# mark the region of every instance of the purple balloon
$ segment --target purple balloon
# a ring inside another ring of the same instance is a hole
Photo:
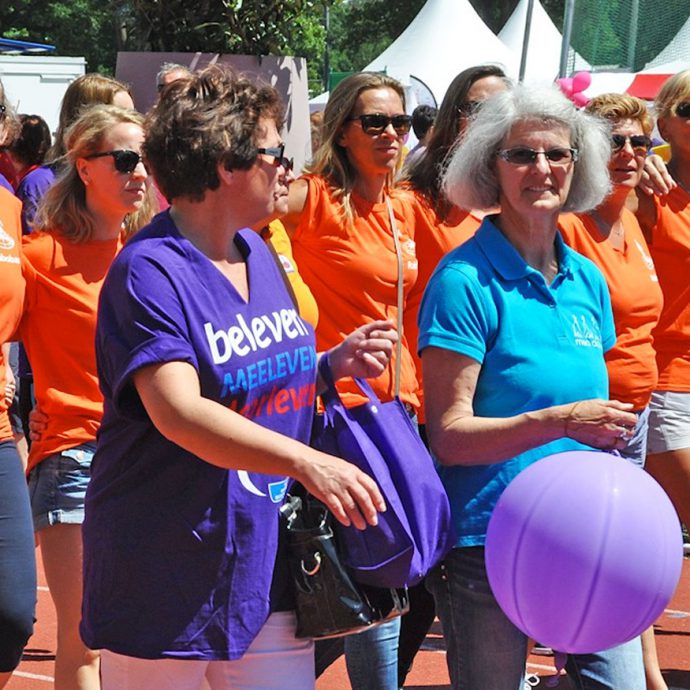
[[[568,653],[590,653],[604,650],[632,639],[654,623],[672,597],[681,574],[683,550],[678,516],[662,487],[643,470],[621,457],[595,451],[572,451],[548,456],[525,469],[509,484],[498,501],[488,526],[485,554],[488,578],[495,597],[508,618],[525,634],[557,650]]]

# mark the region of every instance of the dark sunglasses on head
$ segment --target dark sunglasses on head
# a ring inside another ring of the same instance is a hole
[[[85,157],[88,160],[102,157],[113,156],[114,166],[117,171],[124,174],[131,174],[136,168],[139,163],[143,160],[140,154],[131,150],[113,150],[92,154]]]
[[[276,168],[282,166],[288,173],[293,167],[293,159],[284,156],[285,144],[281,144],[279,147],[257,148],[257,153],[272,156],[274,159],[273,164]]]
[[[615,152],[620,151],[626,144],[629,141],[633,151],[646,154],[651,146],[651,139],[645,135],[636,135],[628,136],[620,134],[611,134],[612,150]]]
[[[363,131],[367,134],[373,136],[380,135],[391,123],[398,136],[405,136],[410,130],[412,121],[411,116],[405,114],[395,115],[391,117],[382,114],[376,113],[374,114],[364,114],[349,118],[350,121],[359,120]]]
[[[578,156],[578,150],[574,148],[567,148],[559,147],[546,150],[537,150],[527,147],[515,147],[515,148],[500,150],[497,155],[502,159],[514,165],[529,165],[534,164],[540,154],[544,155],[548,162],[557,165],[566,165],[572,161],[576,161]]]
[[[676,115],[682,118],[690,119],[690,102],[679,102],[675,107],[674,111]]]

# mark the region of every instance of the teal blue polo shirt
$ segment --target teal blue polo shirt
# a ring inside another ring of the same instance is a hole
[[[550,286],[540,272],[530,267],[488,217],[473,238],[443,257],[428,283],[419,312],[419,352],[431,346],[467,355],[481,364],[473,405],[476,417],[508,417],[525,412],[591,398],[608,399],[608,377],[603,354],[615,343],[615,332],[607,285],[599,269],[589,260],[568,248],[557,233],[556,248],[559,270]],[[438,469],[451,501],[460,546],[483,545],[491,511],[505,487],[523,468],[552,453],[588,447],[564,437],[503,461],[485,465],[442,467]]]

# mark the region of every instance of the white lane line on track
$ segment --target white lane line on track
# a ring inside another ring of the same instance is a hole
[[[679,617],[690,617],[690,612],[669,609],[665,609],[664,612],[667,615],[678,618]]]
[[[13,676],[23,677],[35,680],[43,681],[48,682],[54,682],[54,678],[49,676],[37,674],[16,670],[15,669]]]

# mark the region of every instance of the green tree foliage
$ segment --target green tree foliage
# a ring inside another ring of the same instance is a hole
[[[288,53],[292,43],[311,45],[313,30],[309,17],[315,17],[318,25],[320,3],[313,0],[198,0],[191,2],[184,0],[120,0],[126,12],[123,18],[124,42],[127,49],[165,51],[195,51],[242,54],[277,55]]]
[[[86,56],[89,70],[114,72],[117,50],[190,51],[301,56],[306,58],[313,92],[319,92],[324,75],[327,45],[330,70],[353,71],[362,69],[400,35],[424,5],[425,0],[3,0],[2,0],[0,0],[0,29],[2,36],[56,44],[60,55]],[[576,0],[572,44],[591,63],[627,66],[631,36],[631,8],[635,0]],[[690,3],[686,0],[639,0],[639,17],[633,68],[639,69],[662,49],[690,14]],[[519,0],[470,0],[476,11],[494,32],[499,32]],[[565,0],[540,0],[558,28],[562,30]],[[329,32],[325,23],[326,7],[330,17]],[[452,27],[461,41],[461,27]]]
[[[0,5],[0,31],[3,37],[51,44],[57,46],[59,56],[84,56],[87,61],[87,68],[92,71],[110,72],[114,70],[118,36],[116,19],[111,2],[107,0],[66,0],[59,2],[52,0],[1,0]]]

